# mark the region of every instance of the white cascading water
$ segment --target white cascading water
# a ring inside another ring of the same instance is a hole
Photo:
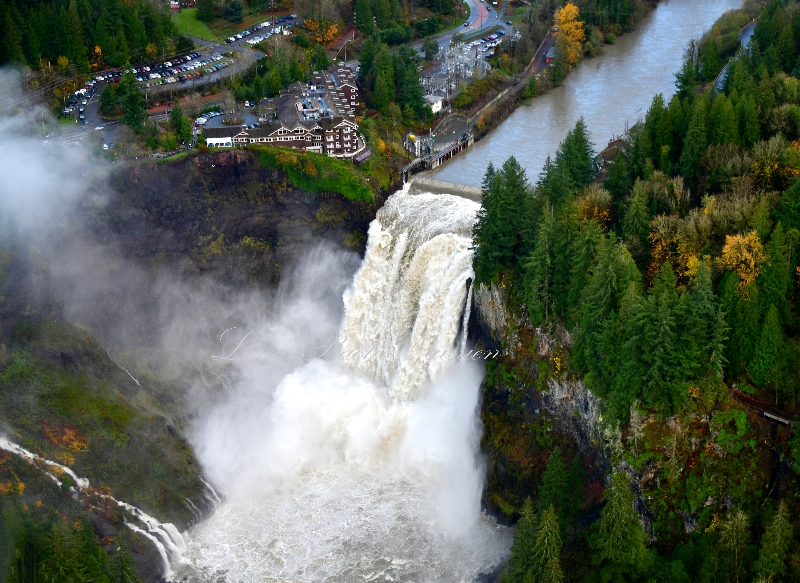
[[[171,561],[180,561],[186,542],[184,537],[172,523],[162,523],[133,505],[117,500],[109,495],[100,495],[99,497],[111,501],[119,507],[127,511],[133,519],[140,521],[140,526],[126,519],[124,525],[152,542],[164,563],[165,576],[168,580],[172,577]],[[90,489],[89,479],[81,478],[72,470],[66,466],[39,456],[0,436],[0,450],[8,451],[39,467],[57,486],[62,487],[62,482],[57,476],[66,474],[73,480],[74,486],[70,487],[73,497],[77,498],[82,494],[86,494]],[[216,498],[213,488],[209,487]]]
[[[305,319],[323,330],[329,323],[312,301],[297,299],[283,309],[285,315],[264,326],[263,346],[249,346],[258,333],[237,345],[239,384],[200,418],[195,439],[197,453],[224,499],[212,516],[189,531],[190,541],[175,574],[196,582],[343,582],[364,581],[469,582],[499,563],[509,550],[509,533],[480,511],[483,471],[479,456],[480,425],[477,414],[479,387],[483,372],[480,364],[457,358],[463,340],[469,279],[473,277],[470,232],[479,206],[474,202],[447,195],[412,195],[406,189],[391,196],[370,226],[366,256],[344,296],[344,320],[339,329],[340,350],[317,350],[326,356],[308,359],[273,382],[268,377],[282,362],[249,364],[245,353],[272,354],[276,336],[297,337],[280,322]],[[310,291],[327,279],[325,275],[304,285]],[[294,326],[313,336],[302,322]],[[294,351],[308,354],[309,344]]]

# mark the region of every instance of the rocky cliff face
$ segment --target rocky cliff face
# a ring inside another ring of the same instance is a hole
[[[352,202],[335,193],[309,193],[295,188],[282,172],[264,167],[251,151],[200,154],[171,164],[137,164],[116,168],[109,181],[111,191],[87,198],[57,233],[38,246],[18,243],[0,245],[0,433],[48,459],[60,460],[97,487],[103,486],[118,499],[135,504],[162,521],[174,523],[181,531],[209,511],[213,503],[185,434],[188,425],[183,390],[191,380],[182,368],[159,354],[158,278],[166,273],[171,281],[210,282],[234,291],[248,286],[273,287],[301,254],[322,243],[362,252],[366,239],[366,228],[382,202]],[[81,507],[23,463],[15,475],[24,470],[28,486],[22,502],[44,514],[54,508],[72,520],[87,515],[98,537],[110,541],[126,533],[121,516],[109,511],[103,516]],[[163,560],[145,538],[130,544],[140,575],[149,581],[161,580]],[[3,472],[12,466],[0,460],[0,484],[16,482]]]
[[[498,359],[487,362],[487,372],[483,384],[482,417],[484,424],[483,449],[487,457],[487,485],[485,497],[485,505],[502,520],[512,521],[527,496],[536,499],[539,480],[551,450],[558,445],[567,458],[582,459],[590,480],[602,480],[603,469],[607,463],[603,454],[600,417],[600,401],[585,386],[582,381],[564,374],[563,370],[571,339],[563,329],[551,334],[530,326],[520,309],[512,307],[508,294],[502,286],[478,285],[473,294],[473,312],[470,325],[470,335],[479,350],[501,351]]]
[[[202,154],[170,164],[134,165],[119,170],[112,181],[114,190],[109,200],[91,211],[93,226],[98,240],[119,245],[125,253],[151,265],[173,265],[186,275],[212,274],[233,283],[277,284],[284,268],[309,247],[324,241],[363,253],[368,224],[382,203],[381,199],[371,202],[353,202],[335,193],[310,193],[295,188],[283,172],[262,166],[256,154],[245,149],[215,153]]]

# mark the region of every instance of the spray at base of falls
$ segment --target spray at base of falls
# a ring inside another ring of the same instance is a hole
[[[73,480],[74,484],[70,489],[72,496],[76,498],[83,496],[90,499],[94,497],[112,502],[125,511],[127,516],[136,519],[142,526],[128,520],[125,521],[126,526],[151,541],[156,548],[164,563],[165,576],[168,580],[171,576],[171,565],[173,561],[179,561],[182,553],[186,547],[186,542],[183,536],[172,523],[163,523],[134,506],[118,500],[107,494],[103,494],[92,490],[89,480],[79,477],[68,467],[44,458],[0,436],[0,449],[10,452],[22,458],[41,469],[57,486],[61,487],[62,483],[55,474],[66,474]]]
[[[313,358],[272,382],[268,367],[248,370],[247,357],[237,363],[242,381],[197,422],[196,451],[213,483],[221,485],[225,500],[211,517],[190,530],[191,537],[176,574],[193,582],[380,581],[469,582],[501,561],[508,553],[510,533],[480,512],[483,468],[478,454],[481,430],[476,411],[483,368],[476,362],[441,356],[459,352],[466,343],[465,315],[472,272],[471,229],[479,207],[476,203],[448,195],[412,194],[402,190],[389,198],[371,225],[365,259],[343,296],[344,318],[340,331],[341,352],[327,359]],[[303,294],[332,277],[320,261],[318,274],[296,285],[297,293],[281,311],[291,314],[298,329],[304,329],[306,313],[319,314]],[[266,327],[274,334],[296,337],[279,314]],[[296,350],[307,354],[315,348],[311,341]],[[341,320],[341,308],[329,316]]]

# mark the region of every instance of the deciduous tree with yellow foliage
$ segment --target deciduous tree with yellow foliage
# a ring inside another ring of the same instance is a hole
[[[745,294],[748,286],[756,280],[766,260],[763,245],[756,231],[751,231],[745,235],[726,235],[726,241],[719,261],[723,267],[736,272],[739,277],[739,294]]]
[[[578,21],[579,11],[578,7],[571,3],[567,3],[564,7],[556,11],[555,15],[556,21],[560,30],[560,36],[559,41],[562,45],[566,58],[568,70],[575,64],[579,60],[582,53],[582,44],[585,40],[585,23],[579,20]]]

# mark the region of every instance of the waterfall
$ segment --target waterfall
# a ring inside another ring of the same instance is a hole
[[[269,581],[280,582],[423,581],[427,583],[473,582],[480,573],[498,564],[508,552],[509,532],[481,512],[483,470],[478,456],[481,427],[477,416],[479,388],[483,372],[480,363],[458,357],[465,346],[472,270],[471,231],[479,205],[450,195],[412,194],[406,189],[391,195],[370,226],[366,254],[354,276],[344,275],[334,255],[311,255],[279,305],[268,321],[252,321],[234,330],[228,322],[219,323],[241,355],[234,363],[237,380],[210,409],[198,417],[193,439],[198,456],[221,497],[214,515],[192,527],[182,563],[174,565],[175,575],[192,583]],[[319,341],[317,332],[337,330],[341,350]],[[315,291],[338,280],[342,285],[324,299]],[[308,354],[295,369],[287,368],[285,360]],[[291,338],[291,354],[278,340]],[[264,330],[245,338],[236,331]],[[267,355],[266,359],[248,359],[247,354]]]
[[[342,335],[342,350],[345,361],[388,387],[392,395],[404,401],[414,400],[426,382],[435,381],[447,367],[456,349],[455,343],[463,318],[468,279],[475,279],[472,267],[471,232],[479,204],[450,195],[421,194],[412,196],[407,189],[392,195],[370,226],[366,256],[352,286],[344,295],[345,319]]]
[[[131,530],[140,534],[152,542],[164,562],[165,576],[168,580],[171,576],[171,563],[180,560],[181,554],[186,549],[186,542],[182,535],[172,523],[163,523],[134,506],[118,500],[106,494],[99,494],[91,489],[89,480],[78,476],[73,470],[66,466],[42,457],[0,436],[0,449],[8,451],[15,454],[41,469],[59,487],[63,484],[58,478],[58,474],[68,474],[75,485],[70,488],[74,497],[84,496],[91,503],[92,497],[111,501],[120,508],[126,510],[128,518],[133,518],[145,526],[146,530],[132,522],[126,519],[125,524]],[[54,473],[49,472],[52,467]]]

